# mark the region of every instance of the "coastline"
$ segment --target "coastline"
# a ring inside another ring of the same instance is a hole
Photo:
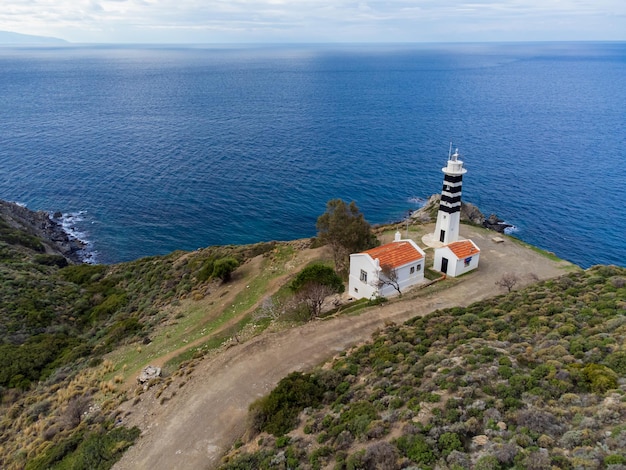
[[[0,214],[10,226],[22,230],[41,239],[46,249],[46,253],[63,255],[71,264],[94,263],[93,255],[88,252],[89,242],[78,237],[63,221],[64,215],[58,211],[53,214],[42,210],[34,211],[18,203],[0,200]]]

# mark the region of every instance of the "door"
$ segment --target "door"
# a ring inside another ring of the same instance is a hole
[[[443,243],[445,239],[445,230],[441,230],[440,233],[440,242],[442,242]]]
[[[442,271],[445,275],[447,273],[448,265],[448,259],[444,257],[442,257],[441,264],[441,273]]]

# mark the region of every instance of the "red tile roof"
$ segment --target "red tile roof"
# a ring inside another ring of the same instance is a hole
[[[397,268],[418,260],[424,256],[408,241],[399,241],[386,244],[369,250],[364,252],[374,259],[378,258],[381,266],[388,266],[392,268]]]
[[[479,253],[481,251],[469,240],[464,240],[451,243],[447,246],[454,254],[458,259],[464,259]]]

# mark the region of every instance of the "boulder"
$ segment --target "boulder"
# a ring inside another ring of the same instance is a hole
[[[142,370],[140,374],[137,378],[137,382],[140,384],[144,384],[155,378],[161,377],[161,368],[155,366],[149,365]]]

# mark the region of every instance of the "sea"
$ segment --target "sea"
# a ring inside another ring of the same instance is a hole
[[[458,149],[467,171],[463,181],[463,199],[513,225],[512,235],[586,268],[596,264],[626,264],[626,43],[620,42],[440,44],[206,45],[74,45],[58,47],[0,47],[0,199],[19,202],[32,209],[61,213],[68,232],[88,242],[85,257],[90,262],[113,263],[214,245],[240,244],[315,236],[316,220],[330,199],[353,200],[372,225],[402,220],[433,194],[440,192],[450,146]]]

